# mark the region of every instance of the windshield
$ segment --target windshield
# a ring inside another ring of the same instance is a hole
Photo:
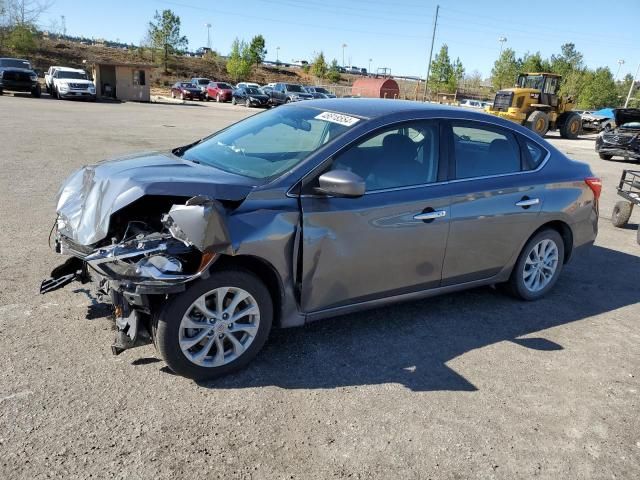
[[[286,87],[287,91],[294,92],[304,92],[304,90],[302,87],[302,86],[294,84],[287,84]]]
[[[518,79],[518,86],[522,88],[530,88],[535,89],[542,90],[544,83],[544,77],[541,75],[534,75],[532,76],[520,76]]]
[[[246,92],[250,94],[260,94],[260,92],[257,88],[249,87],[245,89]]]
[[[219,83],[217,84],[218,88],[223,89],[228,89],[232,90],[234,88],[229,85],[230,84],[224,83]]]
[[[315,92],[317,92],[325,94],[331,93],[329,91],[321,87],[314,87]]]
[[[277,176],[294,167],[323,145],[346,131],[360,120],[352,117],[319,111],[315,109],[302,107],[290,107],[286,109],[274,109],[248,118],[206,139],[182,153],[184,159],[211,166],[228,172],[262,180]]]
[[[82,72],[68,71],[58,71],[58,78],[67,79],[82,79],[86,80],[88,78],[87,77],[86,73]]]
[[[189,83],[180,83],[179,86],[185,88],[193,88],[194,86],[193,84]]]
[[[210,80],[208,79],[199,79],[198,82],[199,85],[206,85],[210,83]]]
[[[29,62],[24,60],[8,59],[1,59],[0,62],[0,67],[11,68],[31,69],[30,63]]]

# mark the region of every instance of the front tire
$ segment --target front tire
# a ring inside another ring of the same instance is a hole
[[[538,300],[544,296],[553,288],[559,277],[562,270],[564,259],[564,241],[557,231],[550,229],[545,229],[535,235],[526,243],[515,265],[508,283],[508,290],[514,296],[523,300],[530,301]]]
[[[246,108],[250,108],[251,104],[249,99],[247,98],[245,101],[245,106]]]
[[[525,123],[525,126],[529,129],[542,136],[546,134],[549,128],[549,120],[548,116],[545,112],[541,111],[533,111]]]
[[[605,160],[611,160],[613,156],[614,155],[607,154],[599,153],[599,158]]]
[[[212,379],[232,372],[244,367],[256,356],[267,340],[273,320],[273,303],[267,287],[252,273],[238,268],[214,272],[208,279],[195,282],[186,291],[175,296],[165,303],[156,316],[154,332],[154,341],[159,353],[171,370],[180,375],[197,380]]]
[[[237,102],[235,97],[232,97],[231,103],[233,104],[231,105],[236,105]]]
[[[564,121],[560,128],[560,134],[562,138],[569,139],[577,139],[581,131],[582,123],[582,119],[579,114],[574,113],[570,113]]]
[[[628,222],[631,216],[633,209],[633,205],[631,202],[623,201],[618,201],[615,205],[612,214],[611,220],[614,227],[620,228],[625,226]]]

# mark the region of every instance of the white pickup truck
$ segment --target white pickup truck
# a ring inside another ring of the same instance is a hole
[[[50,66],[44,76],[45,81],[45,85],[47,93],[52,93],[53,75],[54,75],[56,70],[65,67],[57,66]]]
[[[75,69],[63,67],[56,67],[51,79],[50,94],[58,99],[71,98],[82,98],[94,101],[97,99],[95,85],[89,78],[86,72],[81,69]]]

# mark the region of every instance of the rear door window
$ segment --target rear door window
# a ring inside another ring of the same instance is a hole
[[[469,122],[452,122],[453,148],[455,163],[456,178],[461,179],[506,174],[522,171],[522,163],[520,146],[514,134],[505,129],[477,122],[467,121]]]

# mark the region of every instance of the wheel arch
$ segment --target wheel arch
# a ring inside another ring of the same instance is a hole
[[[211,267],[212,271],[228,268],[240,268],[249,271],[258,277],[264,284],[267,288],[271,296],[273,303],[273,326],[280,326],[282,317],[282,310],[284,299],[284,286],[281,278],[275,267],[265,260],[259,257],[251,255],[237,255],[233,256],[227,255],[222,255]]]
[[[569,224],[561,220],[553,220],[543,224],[530,235],[525,242],[525,246],[527,242],[541,231],[547,229],[551,229],[557,231],[563,240],[564,248],[564,264],[567,264],[570,259],[573,252],[573,232]]]

